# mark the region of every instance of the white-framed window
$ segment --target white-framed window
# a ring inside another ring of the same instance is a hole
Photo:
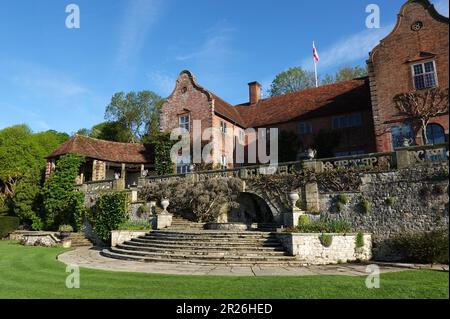
[[[362,114],[360,113],[355,113],[353,114],[341,116],[333,117],[332,121],[332,125],[333,129],[341,129],[355,127],[362,126]]]
[[[298,126],[298,130],[300,135],[305,135],[312,134],[313,130],[312,124],[309,122],[300,122]]]
[[[186,174],[190,172],[191,170],[191,161],[190,157],[186,157],[180,156],[177,159],[177,174]]]
[[[436,66],[434,61],[428,61],[430,62],[420,63],[412,65],[412,69],[414,86],[416,90],[421,90],[436,87],[437,85]]]
[[[179,116],[179,128],[184,129],[188,132],[190,132],[190,116],[188,115],[181,115],[183,116]]]
[[[221,120],[220,123],[220,129],[223,134],[226,134],[227,132],[227,123],[225,121]]]

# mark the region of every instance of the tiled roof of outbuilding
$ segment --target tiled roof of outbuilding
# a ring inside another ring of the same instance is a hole
[[[49,158],[53,158],[70,153],[80,155],[94,159],[120,163],[139,164],[153,164],[155,156],[154,146],[146,144],[135,144],[121,143],[95,139],[80,135],[75,135],[46,157]]]

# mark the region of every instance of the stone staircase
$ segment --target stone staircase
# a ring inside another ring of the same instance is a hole
[[[187,231],[166,230],[162,231],[153,231],[143,236],[131,240],[112,248],[105,249],[100,253],[106,257],[118,259],[145,262],[177,263],[205,265],[242,266],[264,265],[269,266],[299,266],[303,264],[294,257],[288,255],[274,233],[256,232],[197,231],[193,230]]]
[[[92,242],[88,239],[87,239],[83,233],[71,233],[69,237],[64,238],[63,242],[70,241],[71,241],[71,247],[89,247],[93,246]]]

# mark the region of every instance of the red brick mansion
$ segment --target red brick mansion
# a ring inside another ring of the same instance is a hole
[[[244,131],[249,128],[277,128],[281,131],[288,131],[297,134],[305,149],[312,145],[314,135],[321,131],[334,132],[340,136],[338,144],[333,150],[335,156],[343,156],[379,152],[387,152],[403,146],[404,140],[409,139],[414,144],[424,144],[422,131],[413,130],[408,118],[399,114],[394,102],[394,97],[399,94],[435,88],[448,89],[449,77],[449,19],[439,14],[428,0],[410,0],[401,7],[396,26],[388,36],[370,53],[368,61],[369,77],[361,78],[265,99],[261,98],[261,85],[257,82],[249,83],[249,102],[241,105],[232,105],[197,83],[193,75],[188,71],[182,71],[177,80],[175,89],[162,108],[161,117],[161,129],[166,132],[180,127],[190,131],[195,120],[200,121],[202,129],[211,127],[232,130],[239,143],[246,145],[250,142]],[[427,129],[428,144],[438,144],[448,142],[449,126],[448,114],[431,119]],[[219,155],[221,167],[234,167],[234,155],[224,149],[215,150]],[[179,163],[178,172],[185,172],[189,166],[189,159]]]

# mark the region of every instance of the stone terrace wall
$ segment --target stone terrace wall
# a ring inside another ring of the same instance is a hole
[[[349,203],[340,213],[336,207],[336,193],[320,194],[321,208],[321,218],[326,220],[340,218],[344,219],[351,223],[354,229],[373,234],[374,248],[374,257],[381,260],[392,259],[395,255],[389,248],[390,239],[399,234],[407,232],[419,232],[430,231],[444,227],[448,227],[449,220],[448,209],[449,205],[448,188],[448,163],[441,163],[416,166],[389,172],[364,174],[362,178],[363,182],[359,193],[348,193]],[[365,212],[361,205],[365,199],[372,205],[370,211]],[[395,201],[391,206],[387,202],[388,197]]]

